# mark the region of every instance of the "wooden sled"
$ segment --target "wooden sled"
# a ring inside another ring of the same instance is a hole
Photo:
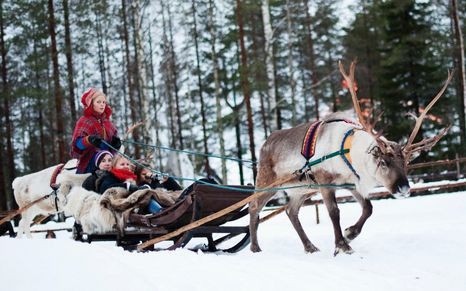
[[[116,241],[117,245],[127,250],[134,250],[140,243],[166,234],[195,221],[226,208],[250,196],[253,192],[238,191],[229,189],[223,189],[208,185],[198,184],[193,187],[193,192],[177,203],[159,213],[147,215],[131,213],[124,233],[121,237],[117,232],[101,234],[85,234],[73,228],[73,239],[87,242],[100,241]],[[244,207],[226,214],[214,220],[171,239],[172,245],[162,250],[173,250],[180,247],[185,247],[192,238],[199,237],[207,239],[207,243],[192,249],[212,252],[221,251],[233,253],[241,250],[249,244],[249,226],[224,226],[228,222],[234,221],[248,214],[248,208]],[[237,243],[224,249],[218,246],[233,237],[242,236]],[[253,186],[229,186],[241,189],[253,189]],[[221,237],[214,239],[213,234],[224,234]]]

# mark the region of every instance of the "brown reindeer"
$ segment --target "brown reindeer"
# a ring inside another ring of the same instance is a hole
[[[413,153],[433,147],[448,131],[449,127],[445,128],[438,135],[413,144],[414,139],[420,128],[422,122],[427,113],[444,92],[452,77],[450,71],[444,86],[416,120],[416,124],[407,142],[404,146],[386,139],[374,131],[374,125],[365,121],[361,112],[354,86],[354,78],[355,62],[350,65],[349,75],[339,62],[340,71],[347,83],[359,121],[359,125],[345,120],[341,113],[334,114],[322,121],[315,144],[315,150],[314,157],[318,158],[347,148],[349,152],[324,161],[301,172],[296,172],[307,162],[301,154],[303,139],[312,124],[302,124],[292,128],[273,132],[261,147],[258,175],[256,181],[256,187],[264,188],[276,181],[293,173],[297,173],[296,178],[281,186],[305,185],[310,183],[325,184],[334,184],[353,183],[356,189],[350,191],[362,207],[362,214],[356,223],[346,229],[344,237],[341,229],[339,210],[335,197],[335,189],[329,188],[319,188],[333,225],[335,240],[335,255],[341,252],[352,253],[352,249],[348,243],[359,235],[364,224],[372,213],[372,205],[368,198],[369,191],[379,184],[385,186],[395,197],[404,196],[409,196],[410,189],[407,177],[406,166],[411,160]],[[286,212],[301,240],[304,246],[304,250],[311,253],[319,250],[311,242],[305,233],[298,218],[299,209],[308,196],[305,194],[310,190],[296,189],[286,190],[290,197]],[[251,251],[256,252],[261,251],[257,238],[257,233],[259,213],[266,203],[275,193],[270,192],[252,201],[249,208],[250,217]]]

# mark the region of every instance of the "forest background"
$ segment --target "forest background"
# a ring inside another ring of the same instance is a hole
[[[409,113],[418,115],[441,87],[449,69],[455,68],[454,80],[423,124],[421,137],[431,136],[450,123],[454,126],[432,151],[423,153],[417,158],[418,162],[463,156],[466,146],[464,48],[465,1],[365,0],[346,1],[338,0],[166,0],[46,1],[0,0],[1,51],[0,210],[14,208],[11,186],[14,177],[43,169],[69,159],[69,145],[74,126],[82,111],[80,96],[90,86],[101,88],[113,109],[112,119],[122,136],[128,127],[142,119],[146,122],[129,137],[131,141],[159,146],[154,153],[154,167],[162,171],[169,170],[169,156],[160,146],[256,161],[260,146],[272,131],[319,119],[332,112],[352,109],[351,99],[342,86],[337,60],[347,63],[357,58],[358,94],[365,113],[384,112],[378,126],[391,141],[406,141],[414,123]],[[200,156],[190,156],[197,175],[215,175],[225,183],[253,183],[256,171],[255,164],[217,161]],[[130,156],[137,158],[147,156],[150,150],[128,143]]]

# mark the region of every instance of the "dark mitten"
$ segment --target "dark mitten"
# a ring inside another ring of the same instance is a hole
[[[120,138],[116,136],[113,136],[110,145],[111,143],[111,146],[117,150],[119,150],[122,144]]]
[[[96,147],[100,147],[102,140],[99,136],[93,135],[92,135],[88,137],[88,141],[93,145]]]

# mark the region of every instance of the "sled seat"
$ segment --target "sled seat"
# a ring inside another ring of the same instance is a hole
[[[222,210],[244,199],[253,194],[253,192],[246,192],[241,190],[248,190],[254,188],[251,186],[228,186],[236,189],[224,189],[213,186],[202,184],[198,184],[193,187],[193,191],[182,200],[158,213],[144,215],[133,213],[129,216],[124,235],[121,237],[115,232],[103,234],[88,234],[86,241],[90,242],[100,240],[116,240],[117,244],[122,246],[126,249],[133,249],[140,243],[176,230],[183,226]],[[235,210],[205,224],[184,233],[172,239],[173,245],[167,249],[175,249],[179,247],[183,247],[194,237],[202,237],[207,239],[208,244],[200,248],[206,251],[218,251],[218,245],[238,235],[243,235],[243,237],[235,246],[222,250],[228,252],[235,252],[240,250],[246,246],[249,242],[249,230],[248,226],[223,226],[225,223],[236,220],[248,214],[248,208],[244,205],[242,208]],[[213,234],[225,233],[225,236],[214,240]]]

